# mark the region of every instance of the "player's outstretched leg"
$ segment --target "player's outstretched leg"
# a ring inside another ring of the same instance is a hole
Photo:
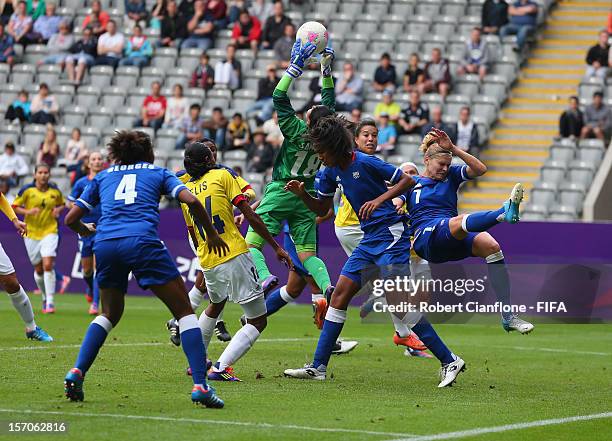
[[[250,246],[249,249],[254,264],[264,293],[266,296],[271,291],[278,286],[279,280],[277,276],[272,275],[266,263],[265,257],[260,249],[254,246]],[[255,233],[248,232],[247,239],[251,237],[259,236]]]
[[[512,190],[509,198],[500,209],[493,211],[484,211],[467,214],[463,216],[461,227],[466,233],[475,232],[484,232],[501,222],[516,223],[520,220],[519,213],[520,204],[523,198],[524,190],[522,183],[517,183]]]

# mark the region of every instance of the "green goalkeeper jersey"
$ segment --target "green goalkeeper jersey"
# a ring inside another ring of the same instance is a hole
[[[276,88],[273,94],[273,103],[278,116],[278,121],[284,140],[275,161],[272,178],[279,181],[298,180],[304,182],[308,190],[314,189],[314,182],[315,176],[321,164],[317,154],[312,150],[309,143],[304,139],[304,135],[308,129],[306,123],[297,117],[286,92]],[[335,105],[335,95],[333,82],[332,78],[323,78],[322,104],[334,111]]]

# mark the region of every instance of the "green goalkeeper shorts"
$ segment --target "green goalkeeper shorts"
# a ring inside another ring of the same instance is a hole
[[[290,231],[298,252],[303,251],[316,251],[317,234],[316,229],[316,217],[315,213],[309,210],[299,197],[292,193],[284,190],[285,181],[272,181],[266,187],[263,198],[256,212],[262,219],[270,233],[274,236],[278,235],[281,231],[283,221],[287,221]],[[261,245],[248,240],[256,235],[250,225],[247,235],[247,243],[254,245]]]

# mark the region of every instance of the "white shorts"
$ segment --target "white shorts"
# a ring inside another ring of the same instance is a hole
[[[197,265],[195,269],[199,271],[203,271],[203,270],[200,264],[199,259],[196,248],[193,242],[192,238],[190,234],[188,234],[188,240],[191,248],[193,252],[197,259]]]
[[[34,240],[26,237],[24,240],[30,262],[34,265],[36,265],[40,263],[43,257],[56,257],[57,247],[58,249],[59,238],[57,234],[50,234],[39,240]]]
[[[338,239],[342,247],[346,254],[350,257],[356,247],[358,246],[364,235],[359,224],[341,227],[335,226],[335,232]]]
[[[262,288],[257,279],[257,273],[250,253],[246,252],[235,257],[228,261],[208,270],[204,270],[205,281],[210,300],[214,303],[219,303],[227,299],[235,303],[242,304],[250,302],[259,298],[263,299],[264,294]],[[263,313],[265,313],[265,301],[264,304],[264,309]]]
[[[14,268],[10,259],[4,250],[1,244],[0,245],[0,275],[4,276],[9,274],[16,273],[15,272]]]

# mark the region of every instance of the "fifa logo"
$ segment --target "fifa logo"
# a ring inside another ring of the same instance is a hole
[[[359,179],[360,176],[359,171],[355,171],[354,173],[353,171],[353,178],[355,179]]]

